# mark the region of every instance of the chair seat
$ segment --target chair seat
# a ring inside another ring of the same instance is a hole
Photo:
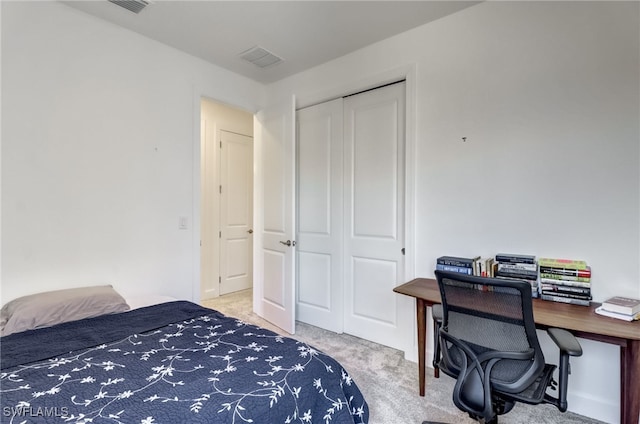
[[[543,401],[547,388],[552,384],[553,374],[556,368],[556,366],[552,364],[546,364],[543,371],[534,382],[521,392],[515,394],[496,391],[496,395],[507,400],[519,401],[520,402],[532,404],[538,404]]]

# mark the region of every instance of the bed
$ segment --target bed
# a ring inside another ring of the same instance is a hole
[[[333,358],[306,344],[186,301],[175,301],[126,311],[58,323],[48,327],[16,332],[0,337],[0,396],[2,400],[1,423],[154,423],[319,423],[358,424],[368,422],[369,410],[361,392],[349,375]]]

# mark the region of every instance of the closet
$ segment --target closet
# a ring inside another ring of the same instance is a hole
[[[404,275],[405,159],[405,83],[401,81],[378,88],[297,110],[296,178],[297,182],[296,274],[296,320],[337,332],[343,332],[403,350],[402,331],[398,331],[399,301],[391,290],[400,283]]]

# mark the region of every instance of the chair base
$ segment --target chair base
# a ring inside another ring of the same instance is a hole
[[[498,416],[496,415],[492,420],[488,421],[487,421],[480,417],[474,416],[475,415],[468,413],[469,417],[477,421],[482,424],[498,424]],[[422,424],[448,424],[446,423],[439,422],[433,421],[423,421]]]
[[[422,424],[450,424],[448,423],[439,422],[431,421],[423,421]],[[497,419],[493,420],[495,421],[487,422],[484,423],[486,424],[497,424]],[[483,421],[478,421],[481,422]]]

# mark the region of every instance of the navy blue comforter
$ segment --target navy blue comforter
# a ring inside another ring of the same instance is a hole
[[[240,423],[270,424],[275,423],[367,423],[368,407],[360,391],[348,374],[335,360],[310,346],[188,302],[172,302],[124,313],[83,320],[11,335],[0,339],[0,396],[2,408],[0,423],[121,423],[125,424]]]

